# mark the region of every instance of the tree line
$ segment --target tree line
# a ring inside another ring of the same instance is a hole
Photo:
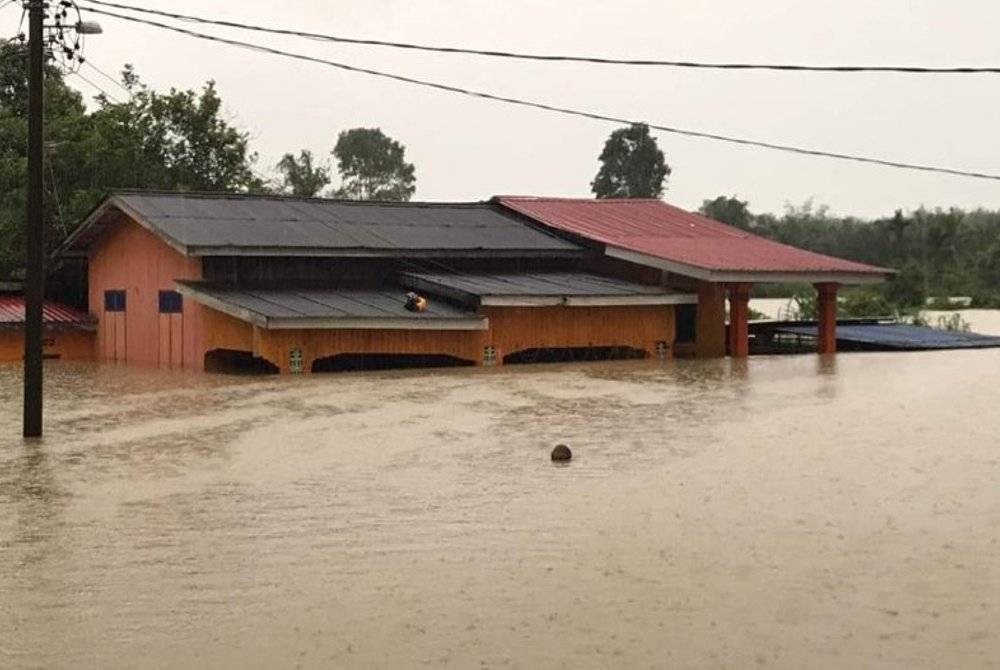
[[[898,210],[891,216],[872,219],[831,215],[827,209],[808,202],[800,206],[788,206],[782,215],[752,213],[747,202],[733,196],[721,196],[703,202],[700,212],[710,217],[740,228],[781,242],[815,251],[897,270],[896,279],[866,292],[882,297],[891,305],[906,307],[924,305],[928,298],[971,297],[976,307],[1000,307],[1000,211],[988,210],[936,209]],[[761,287],[765,291],[789,296],[795,287]]]

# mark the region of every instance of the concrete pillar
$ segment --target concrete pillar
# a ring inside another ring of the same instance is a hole
[[[817,309],[818,313],[818,330],[817,349],[820,354],[836,353],[837,297],[838,283],[819,283],[814,285],[818,293]]]
[[[695,354],[697,358],[723,358],[726,354],[725,299],[725,285],[706,282],[698,282],[698,301],[696,319]]]
[[[730,333],[729,349],[731,357],[742,358],[747,357],[749,353],[749,335],[748,331],[749,309],[749,299],[751,284],[747,283],[728,284],[728,289],[730,305]]]

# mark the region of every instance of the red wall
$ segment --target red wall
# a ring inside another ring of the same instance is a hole
[[[198,370],[203,368],[202,331],[202,306],[185,298],[181,314],[159,314],[159,290],[175,290],[174,279],[201,279],[201,259],[184,257],[134,222],[124,221],[105,234],[91,252],[89,263],[89,310],[98,320],[95,357],[97,361],[122,362],[143,366],[180,367]],[[126,290],[126,312],[105,312],[104,290]]]

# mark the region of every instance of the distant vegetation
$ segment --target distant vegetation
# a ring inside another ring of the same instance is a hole
[[[808,202],[799,207],[789,206],[782,215],[752,213],[746,202],[734,197],[721,196],[704,202],[700,211],[710,217],[774,240],[822,253],[895,269],[900,272],[892,282],[868,288],[849,289],[842,292],[841,312],[845,316],[884,316],[924,306],[928,297],[967,296],[972,298],[971,307],[1000,308],[1000,210],[922,209],[905,213],[898,209],[893,216],[871,220],[831,216],[826,208]],[[754,295],[761,297],[811,296],[813,287],[790,285],[762,286],[754,288]]]

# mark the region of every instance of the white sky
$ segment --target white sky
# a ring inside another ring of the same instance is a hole
[[[174,0],[169,3],[126,1],[180,12],[348,36],[483,48],[620,57],[825,64],[1000,65],[1000,5],[993,0],[740,0],[639,2],[579,0],[559,2],[446,0],[356,2],[312,0]],[[187,24],[192,28],[419,78],[658,123],[815,148],[1000,174],[1000,75],[912,75],[683,71],[671,69],[536,63],[331,44]],[[614,125],[482,101],[206,42],[105,17],[93,17],[101,22],[106,33],[88,40],[86,57],[113,75],[128,61],[153,88],[196,87],[214,78],[233,122],[251,132],[260,172],[269,174],[281,153],[307,148],[325,157],[343,128],[375,125],[403,143],[416,167],[418,200],[478,200],[500,193],[589,197],[598,155]],[[657,138],[674,170],[664,199],[694,209],[706,198],[732,193],[750,201],[753,211],[780,211],[784,205],[813,198],[836,213],[875,216],[924,205],[1000,208],[1000,182],[925,174],[798,156],[661,134]],[[9,6],[0,16],[12,33],[20,10]],[[122,92],[86,69],[82,72],[115,95]],[[84,92],[88,85],[70,78]]]

